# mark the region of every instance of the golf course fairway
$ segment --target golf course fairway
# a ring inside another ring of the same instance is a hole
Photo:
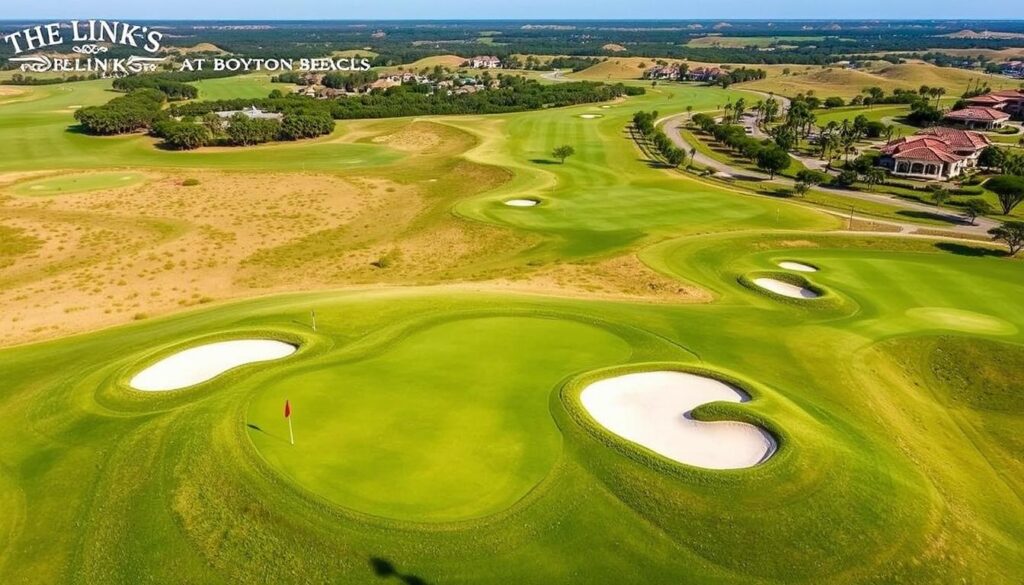
[[[0,583],[662,584],[958,583],[1015,584],[1024,572],[1024,311],[1022,266],[990,241],[870,230],[801,199],[758,195],[737,185],[664,167],[626,130],[636,111],[709,112],[758,94],[688,83],[660,84],[614,102],[504,114],[341,120],[327,137],[258,146],[165,150],[143,133],[97,138],[71,130],[71,110],[111,99],[109,79],[29,87],[0,106],[0,528]],[[252,98],[271,86],[265,75],[198,81],[207,97]],[[674,383],[647,393],[642,382],[664,376]],[[614,390],[605,405],[586,394],[594,389]],[[576,153],[560,161],[552,150],[568,143]]]

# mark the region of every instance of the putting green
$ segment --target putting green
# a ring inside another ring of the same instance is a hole
[[[96,172],[92,173],[83,173],[67,174],[19,183],[10,190],[15,194],[34,197],[63,195],[98,190],[137,186],[145,182],[147,178],[144,174],[135,172]]]
[[[548,413],[549,394],[561,379],[580,370],[619,363],[629,357],[630,348],[620,337],[597,327],[564,320],[504,317],[457,320],[412,333],[370,358],[349,363],[326,355],[317,364],[268,382],[253,403],[249,411],[250,435],[266,459],[306,488],[344,506],[370,514],[412,520],[456,520],[500,512],[525,495],[551,471],[560,451],[560,436]],[[299,442],[291,447],[280,412],[287,397],[293,404]]]

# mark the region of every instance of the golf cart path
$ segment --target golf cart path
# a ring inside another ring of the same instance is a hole
[[[816,186],[815,190],[851,199],[882,203],[908,210],[919,211],[946,218],[952,222],[950,226],[935,226],[935,229],[948,229],[953,231],[984,235],[993,227],[997,227],[1001,223],[987,218],[979,217],[974,225],[964,223],[960,216],[944,212],[936,207],[884,195]],[[764,173],[738,168],[705,155],[695,150],[693,161],[711,169],[716,173],[724,173],[737,178],[754,180],[791,187],[797,182],[789,178],[777,176],[773,179]],[[665,117],[657,121],[655,125],[661,125],[669,139],[678,147],[688,153],[696,149],[683,138],[680,132],[681,125],[692,116],[690,112]],[[905,224],[916,228],[927,227],[915,224]]]

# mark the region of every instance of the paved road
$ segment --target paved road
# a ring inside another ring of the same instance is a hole
[[[944,211],[932,206],[888,195],[837,189],[819,186],[815,190],[851,199],[880,203],[912,211],[918,211],[946,218],[954,222],[947,226],[933,226],[938,229],[947,229],[957,232],[984,235],[990,228],[998,226],[1000,222],[986,218],[978,218],[975,225],[966,224],[960,215]],[[770,179],[766,173],[738,168],[714,159],[697,151],[693,158],[695,162],[710,169],[715,173],[723,173],[739,179],[752,180],[789,187],[794,185],[795,181],[786,177],[777,177]],[[662,126],[669,139],[678,147],[689,153],[693,147],[682,137],[679,128],[692,114],[680,114],[663,118],[656,123]],[[929,227],[916,224],[899,224],[914,229]]]
[[[546,80],[558,83],[572,81],[564,77],[565,70],[556,69],[556,70],[546,73],[542,74],[540,77]]]

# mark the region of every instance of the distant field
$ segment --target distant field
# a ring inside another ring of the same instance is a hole
[[[465,58],[455,55],[440,55],[423,58],[413,62],[398,66],[382,69],[382,71],[396,71],[400,70],[409,71],[419,71],[425,69],[431,69],[436,66],[440,65],[449,69],[458,69],[466,62]]]
[[[969,85],[984,82],[994,89],[1011,88],[1017,87],[1020,83],[1003,77],[955,68],[941,68],[925,63],[909,63],[900,65],[892,65],[873,70],[857,70],[834,67],[809,69],[793,65],[790,75],[779,74],[777,67],[772,69],[767,79],[744,84],[745,88],[791,96],[812,91],[819,97],[837,96],[849,98],[859,94],[867,87],[880,87],[888,93],[897,88],[916,90],[922,85],[945,88],[950,95],[958,95],[964,92]]]
[[[687,42],[685,46],[696,48],[709,48],[713,47],[728,48],[734,48],[757,47],[764,48],[779,44],[784,45],[788,42],[807,42],[824,40],[826,36],[787,36],[781,37],[769,36],[736,37],[711,35],[692,39]]]
[[[290,84],[280,84],[270,83],[271,74],[251,74],[240,76],[200,80],[190,83],[199,89],[199,100],[214,100],[238,98],[265,98],[273,89],[278,89],[284,92],[289,92],[295,87]]]

